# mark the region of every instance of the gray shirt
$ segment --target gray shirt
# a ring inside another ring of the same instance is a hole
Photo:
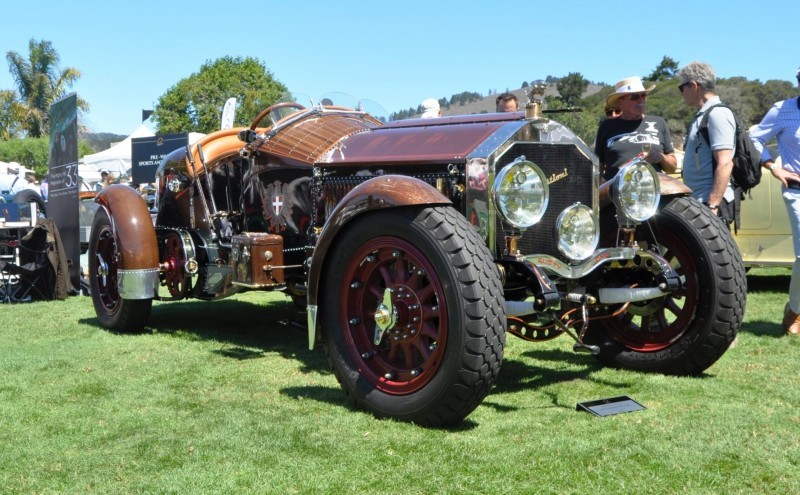
[[[705,103],[695,116],[688,129],[684,149],[685,153],[682,172],[684,182],[692,189],[692,196],[700,201],[707,201],[713,186],[714,173],[712,152],[720,150],[732,150],[735,154],[735,120],[732,112],[726,108],[716,108],[709,113],[708,126],[710,146],[699,133],[699,125],[705,112],[712,106],[721,103],[719,96],[714,96]],[[723,198],[728,201],[734,201],[734,192],[729,182]]]

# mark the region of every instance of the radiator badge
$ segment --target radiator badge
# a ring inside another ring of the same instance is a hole
[[[565,167],[561,173],[554,173],[549,176],[547,180],[548,184],[552,184],[562,179],[566,178],[569,174],[567,168]]]
[[[292,193],[289,186],[278,181],[276,181],[266,186],[266,194],[263,201],[263,206],[264,218],[269,224],[269,231],[275,233],[285,230],[287,225],[291,220]]]

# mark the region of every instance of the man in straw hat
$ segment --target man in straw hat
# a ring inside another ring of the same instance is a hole
[[[734,220],[736,211],[735,193],[730,180],[735,149],[736,125],[732,111],[726,107],[714,108],[708,115],[708,141],[700,134],[700,123],[705,113],[713,106],[722,103],[715,92],[716,77],[714,70],[709,64],[695,61],[680,69],[678,73],[679,84],[678,88],[685,103],[698,109],[687,130],[684,149],[685,153],[682,172],[684,182],[692,189],[692,197],[706,204],[717,215],[729,224]]]
[[[619,109],[619,117],[602,120],[598,130],[595,146],[595,152],[600,160],[603,179],[608,180],[615,176],[620,166],[639,155],[658,170],[670,173],[674,172],[677,166],[672,139],[667,124],[663,118],[645,114],[647,97],[654,89],[655,84],[645,89],[640,77],[628,77],[616,83],[614,91],[606,98],[606,109]]]

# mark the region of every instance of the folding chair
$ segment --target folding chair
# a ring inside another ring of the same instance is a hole
[[[48,257],[47,230],[34,228],[14,247],[16,254],[12,259],[5,257],[0,262],[0,301],[10,303],[37,300],[51,300],[55,298],[56,273],[54,268]]]

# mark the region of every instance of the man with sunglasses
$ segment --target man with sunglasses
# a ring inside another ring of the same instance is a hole
[[[616,117],[603,120],[599,126],[595,143],[595,152],[600,160],[601,172],[604,180],[610,180],[618,171],[619,167],[636,156],[641,154],[647,162],[652,164],[659,170],[669,173],[674,172],[677,164],[672,139],[667,125],[663,118],[645,114],[647,95],[653,91],[655,84],[646,89],[639,77],[630,77],[616,83],[614,92],[608,95],[605,108],[619,111]]]
[[[782,196],[786,205],[791,225],[795,257],[789,288],[789,300],[784,311],[783,325],[788,335],[800,336],[800,97],[794,97],[774,104],[759,124],[751,129],[750,136],[757,150],[761,151],[762,165],[770,170],[773,176],[782,183]],[[772,155],[766,146],[774,137],[777,141],[778,149],[781,159],[781,166],[777,165]],[[796,74],[799,91],[800,89],[800,68]]]
[[[685,153],[682,171],[683,180],[692,190],[692,196],[705,204],[729,225],[734,220],[736,211],[735,193],[730,180],[735,149],[736,123],[732,111],[725,107],[714,108],[708,115],[708,141],[700,134],[700,123],[704,115],[712,106],[721,104],[721,100],[715,92],[716,78],[714,69],[708,64],[695,61],[680,69],[677,76],[680,82],[678,88],[685,103],[689,106],[696,107],[698,111],[687,129],[684,149]]]

